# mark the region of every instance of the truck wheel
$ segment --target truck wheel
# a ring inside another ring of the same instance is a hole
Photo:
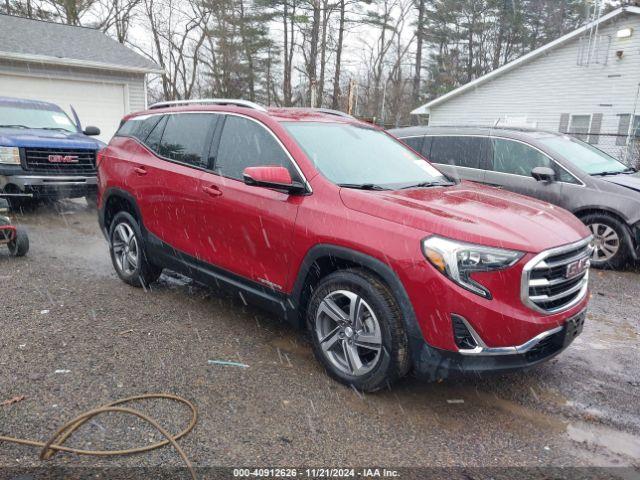
[[[21,257],[27,254],[29,250],[29,239],[27,234],[25,230],[21,227],[17,227],[15,239],[8,243],[9,252],[12,256]]]
[[[400,309],[389,288],[375,276],[364,270],[351,269],[333,273],[321,280],[311,297],[306,314],[315,356],[323,365],[330,376],[339,381],[363,391],[371,392],[390,385],[408,372],[410,363],[407,337],[404,328]]]
[[[591,214],[582,218],[583,223],[585,223],[594,237],[595,248],[591,260],[591,264],[594,268],[605,269],[619,269],[625,267],[628,263],[631,256],[631,247],[628,243],[624,233],[625,226],[615,218],[605,214]]]
[[[111,224],[109,238],[110,253],[113,265],[119,277],[125,282],[136,287],[145,287],[157,280],[163,270],[151,264],[147,258],[140,229],[136,220],[128,212],[119,212],[114,218]]]

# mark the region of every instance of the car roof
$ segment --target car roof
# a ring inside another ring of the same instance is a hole
[[[61,111],[61,108],[57,105],[53,103],[37,100],[18,98],[12,97],[0,96],[0,105],[9,106],[33,106],[38,107],[44,109]]]
[[[357,124],[371,126],[371,124],[361,121],[345,113],[335,110],[319,108],[284,107],[252,108],[253,107],[237,104],[205,104],[193,103],[186,105],[171,105],[154,107],[152,106],[147,110],[133,113],[125,116],[125,120],[138,116],[158,114],[176,113],[200,112],[204,111],[238,113],[257,118],[263,116],[267,116],[272,119],[279,122],[303,122],[308,121],[330,123],[334,123]]]
[[[525,127],[489,126],[416,126],[412,127],[390,129],[388,132],[396,137],[403,138],[414,136],[431,135],[472,135],[501,136],[509,138],[520,139],[526,138],[530,139],[541,138],[552,136],[565,136],[561,133],[548,131]]]

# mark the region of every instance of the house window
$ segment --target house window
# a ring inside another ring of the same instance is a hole
[[[572,115],[569,128],[569,133],[583,141],[587,142],[591,121],[591,115]]]
[[[631,130],[631,134],[632,136],[640,138],[640,115],[635,115]]]

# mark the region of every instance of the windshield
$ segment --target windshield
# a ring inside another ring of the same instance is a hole
[[[285,127],[313,162],[318,170],[333,183],[344,186],[375,186],[388,189],[402,188],[420,184],[446,184],[450,181],[426,161],[386,134],[370,127],[349,124],[312,122],[284,122]]]
[[[629,167],[589,144],[576,139],[569,139],[565,137],[552,137],[541,139],[541,143],[545,145],[556,153],[565,158],[578,168],[591,175],[596,175],[604,173],[614,173],[628,171]]]
[[[0,105],[0,127],[26,128],[33,129],[38,128],[42,129],[61,130],[72,132],[77,132],[77,128],[66,114],[60,110],[45,109],[36,107]]]

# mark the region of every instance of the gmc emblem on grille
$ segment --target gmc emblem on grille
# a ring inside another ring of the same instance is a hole
[[[47,160],[51,163],[77,163],[79,162],[79,158],[78,156],[70,155],[49,155]]]
[[[574,278],[580,275],[586,271],[590,266],[590,261],[588,257],[584,257],[567,265],[565,274],[565,278],[570,279]]]

